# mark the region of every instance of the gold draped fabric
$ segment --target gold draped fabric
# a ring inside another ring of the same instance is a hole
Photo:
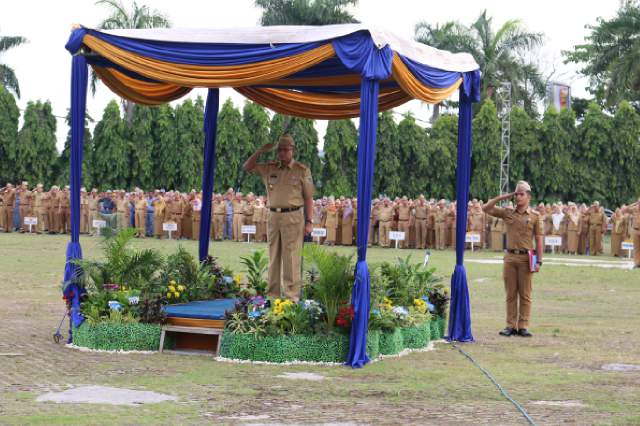
[[[111,90],[123,98],[143,105],[157,105],[178,99],[195,87],[232,87],[251,100],[282,114],[315,119],[334,119],[358,117],[360,113],[360,93],[314,93],[289,88],[320,87],[351,87],[360,85],[360,76],[356,74],[313,77],[289,77],[335,56],[335,51],[331,43],[292,56],[249,64],[226,66],[208,66],[172,63],[139,55],[114,46],[88,33],[82,41],[93,52],[126,69],[152,80],[148,81],[137,79],[112,68],[93,66],[97,75]],[[428,103],[438,103],[450,97],[462,83],[462,76],[449,88],[432,88],[424,85],[411,73],[398,54],[394,53],[392,67],[392,75],[381,83],[395,82],[399,87],[381,88],[379,95],[379,111],[388,110],[415,98]]]

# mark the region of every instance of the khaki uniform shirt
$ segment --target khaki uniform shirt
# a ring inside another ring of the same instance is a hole
[[[530,208],[521,213],[515,209],[498,207],[494,206],[487,213],[495,217],[503,219],[506,228],[507,242],[507,249],[512,250],[533,250],[533,237],[543,236],[543,224],[538,212]]]
[[[415,216],[417,220],[420,220],[427,219],[428,213],[427,209],[427,205],[421,205],[419,204],[415,206]]]
[[[383,222],[387,222],[391,220],[393,217],[394,213],[394,209],[391,205],[387,206],[384,206],[384,205],[379,208],[378,213],[379,220]]]
[[[410,208],[407,204],[407,206],[403,205],[399,205],[397,209],[398,211],[398,218],[400,221],[404,221],[409,220],[410,212]]]
[[[304,206],[304,201],[313,197],[314,187],[310,169],[306,166],[294,160],[287,165],[282,165],[278,162],[273,162],[258,164],[250,172],[261,177],[266,187],[268,199],[268,207],[273,208],[283,208],[300,207]]]

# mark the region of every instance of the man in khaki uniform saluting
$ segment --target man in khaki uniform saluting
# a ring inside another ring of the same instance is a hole
[[[542,264],[542,258],[544,250],[543,239],[543,225],[538,212],[529,207],[531,196],[531,187],[526,181],[519,181],[515,192],[496,197],[488,201],[483,207],[484,212],[494,217],[503,219],[506,227],[507,243],[507,248],[504,258],[504,269],[503,276],[505,284],[506,298],[506,317],[507,327],[499,334],[504,336],[519,335],[523,337],[531,337],[531,333],[527,330],[529,323],[531,308],[532,273],[530,268],[528,251],[533,249],[533,242],[534,236],[536,241],[537,261],[535,268],[537,272]],[[515,209],[495,207],[496,203],[510,198],[516,196],[516,205]]]
[[[292,136],[284,135],[280,138],[277,148],[277,161],[267,163],[257,164],[258,157],[272,149],[274,144],[268,143],[257,150],[243,165],[244,171],[260,175],[267,190],[269,214],[268,225],[269,257],[270,255],[268,297],[282,297],[282,284],[286,297],[297,302],[300,296],[301,280],[300,262],[303,236],[311,233],[312,227],[313,199],[314,186],[309,168],[293,159],[295,146]]]

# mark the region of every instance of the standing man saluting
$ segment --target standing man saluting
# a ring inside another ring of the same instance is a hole
[[[293,139],[290,135],[283,135],[279,140],[277,147],[277,161],[257,164],[257,158],[273,148],[273,144],[266,144],[257,150],[243,165],[243,170],[261,176],[267,191],[267,206],[269,210],[268,225],[269,261],[269,285],[266,293],[272,297],[282,297],[282,285],[286,297],[297,302],[300,296],[301,282],[301,252],[304,235],[310,234],[312,229],[313,197],[314,188],[311,173],[308,167],[294,160],[293,157],[295,146]]]
[[[506,294],[506,317],[507,327],[498,334],[505,336],[518,335],[525,337],[533,336],[527,329],[529,324],[532,300],[532,275],[528,252],[533,249],[533,239],[536,239],[537,263],[534,267],[536,273],[540,269],[544,249],[543,240],[543,226],[539,212],[529,207],[531,196],[531,187],[526,181],[519,181],[514,192],[496,197],[488,201],[483,207],[483,211],[491,216],[503,219],[506,230],[507,249],[504,258],[504,270],[503,275]],[[515,209],[495,207],[497,202],[509,199],[515,196]]]

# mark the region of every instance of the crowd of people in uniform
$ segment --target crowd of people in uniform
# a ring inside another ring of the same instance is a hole
[[[198,239],[200,226],[201,194],[193,190],[189,193],[159,190],[146,192],[138,188],[131,192],[120,190],[100,192],[95,188],[89,192],[81,188],[80,233],[94,234],[93,221],[98,219],[115,229],[135,227],[137,236],[163,238],[169,235],[163,229],[163,223],[171,222],[176,224],[173,238]],[[439,249],[455,248],[456,218],[456,201],[427,199],[421,195],[415,199],[379,197],[373,200],[369,228],[369,245],[394,248],[395,244],[389,237],[391,231],[404,232],[404,239],[398,242],[398,248]],[[602,206],[596,201],[590,205],[573,203],[539,204],[535,207],[544,225],[544,236],[561,236],[561,245],[556,250],[563,253],[599,255],[603,253],[603,235],[609,231],[611,236],[611,256],[623,256],[622,241],[630,241],[640,233],[640,207],[638,203],[617,208],[611,217],[607,217]],[[30,230],[35,233],[70,233],[70,202],[69,187],[52,186],[47,192],[41,183],[31,190],[26,181],[16,186],[9,184],[0,189],[0,228],[6,232],[18,231],[29,232],[29,226],[24,223],[24,217],[37,217],[37,224]],[[255,233],[250,239],[260,242],[267,241],[267,224],[268,210],[265,197],[242,193],[229,189],[226,193],[213,195],[211,222],[211,240],[247,241],[242,232],[242,225],[255,225]],[[326,236],[320,238],[320,242],[327,245],[355,245],[358,218],[356,198],[327,196],[314,200],[312,216],[313,228],[326,228]],[[483,202],[475,199],[468,204],[467,232],[480,235],[474,248],[500,251],[504,249],[505,226],[502,219],[485,214],[482,209]]]

